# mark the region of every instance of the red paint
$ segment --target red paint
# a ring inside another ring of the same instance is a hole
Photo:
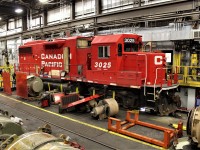
[[[2,73],[3,81],[3,89],[4,93],[9,94],[7,95],[12,95],[11,87],[10,74],[11,73],[5,72]]]

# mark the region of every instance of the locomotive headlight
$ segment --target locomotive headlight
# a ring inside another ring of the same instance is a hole
[[[141,113],[142,112],[145,112],[147,110],[145,109],[147,108],[144,107],[140,108]]]

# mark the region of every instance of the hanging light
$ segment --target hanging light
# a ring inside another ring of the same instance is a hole
[[[42,3],[47,3],[49,1],[47,0],[38,0]]]
[[[14,12],[18,13],[22,13],[24,11],[20,8],[18,8],[14,10],[16,11]]]

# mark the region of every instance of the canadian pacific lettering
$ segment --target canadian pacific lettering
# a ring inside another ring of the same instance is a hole
[[[41,64],[42,66],[47,67],[62,67],[62,62],[55,62],[52,60],[63,60],[63,54],[41,54],[41,60],[42,58]]]
[[[41,54],[41,59],[63,59],[63,54]]]

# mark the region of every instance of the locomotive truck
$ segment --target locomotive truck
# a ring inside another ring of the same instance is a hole
[[[162,115],[167,115],[176,111],[176,110],[180,105],[180,97],[175,94],[178,87],[178,77],[176,73],[171,74],[167,74],[166,58],[164,53],[160,52],[146,52],[142,51],[142,38],[140,35],[132,34],[117,34],[115,35],[105,35],[90,37],[85,37],[79,36],[73,37],[69,37],[65,39],[57,39],[50,41],[41,40],[28,42],[19,47],[19,63],[15,67],[15,71],[25,72],[29,75],[33,75],[42,80],[40,81],[44,84],[44,88],[48,88],[50,83],[54,87],[60,88],[60,84],[62,83],[62,89],[67,90],[71,92],[78,91],[81,96],[86,97],[90,96],[95,90],[95,94],[103,95],[105,99],[112,97],[116,99],[117,103],[124,108],[141,108],[141,107],[158,112]],[[30,93],[31,96],[37,96],[39,93],[37,84],[39,80],[33,84],[29,84],[34,87]]]

